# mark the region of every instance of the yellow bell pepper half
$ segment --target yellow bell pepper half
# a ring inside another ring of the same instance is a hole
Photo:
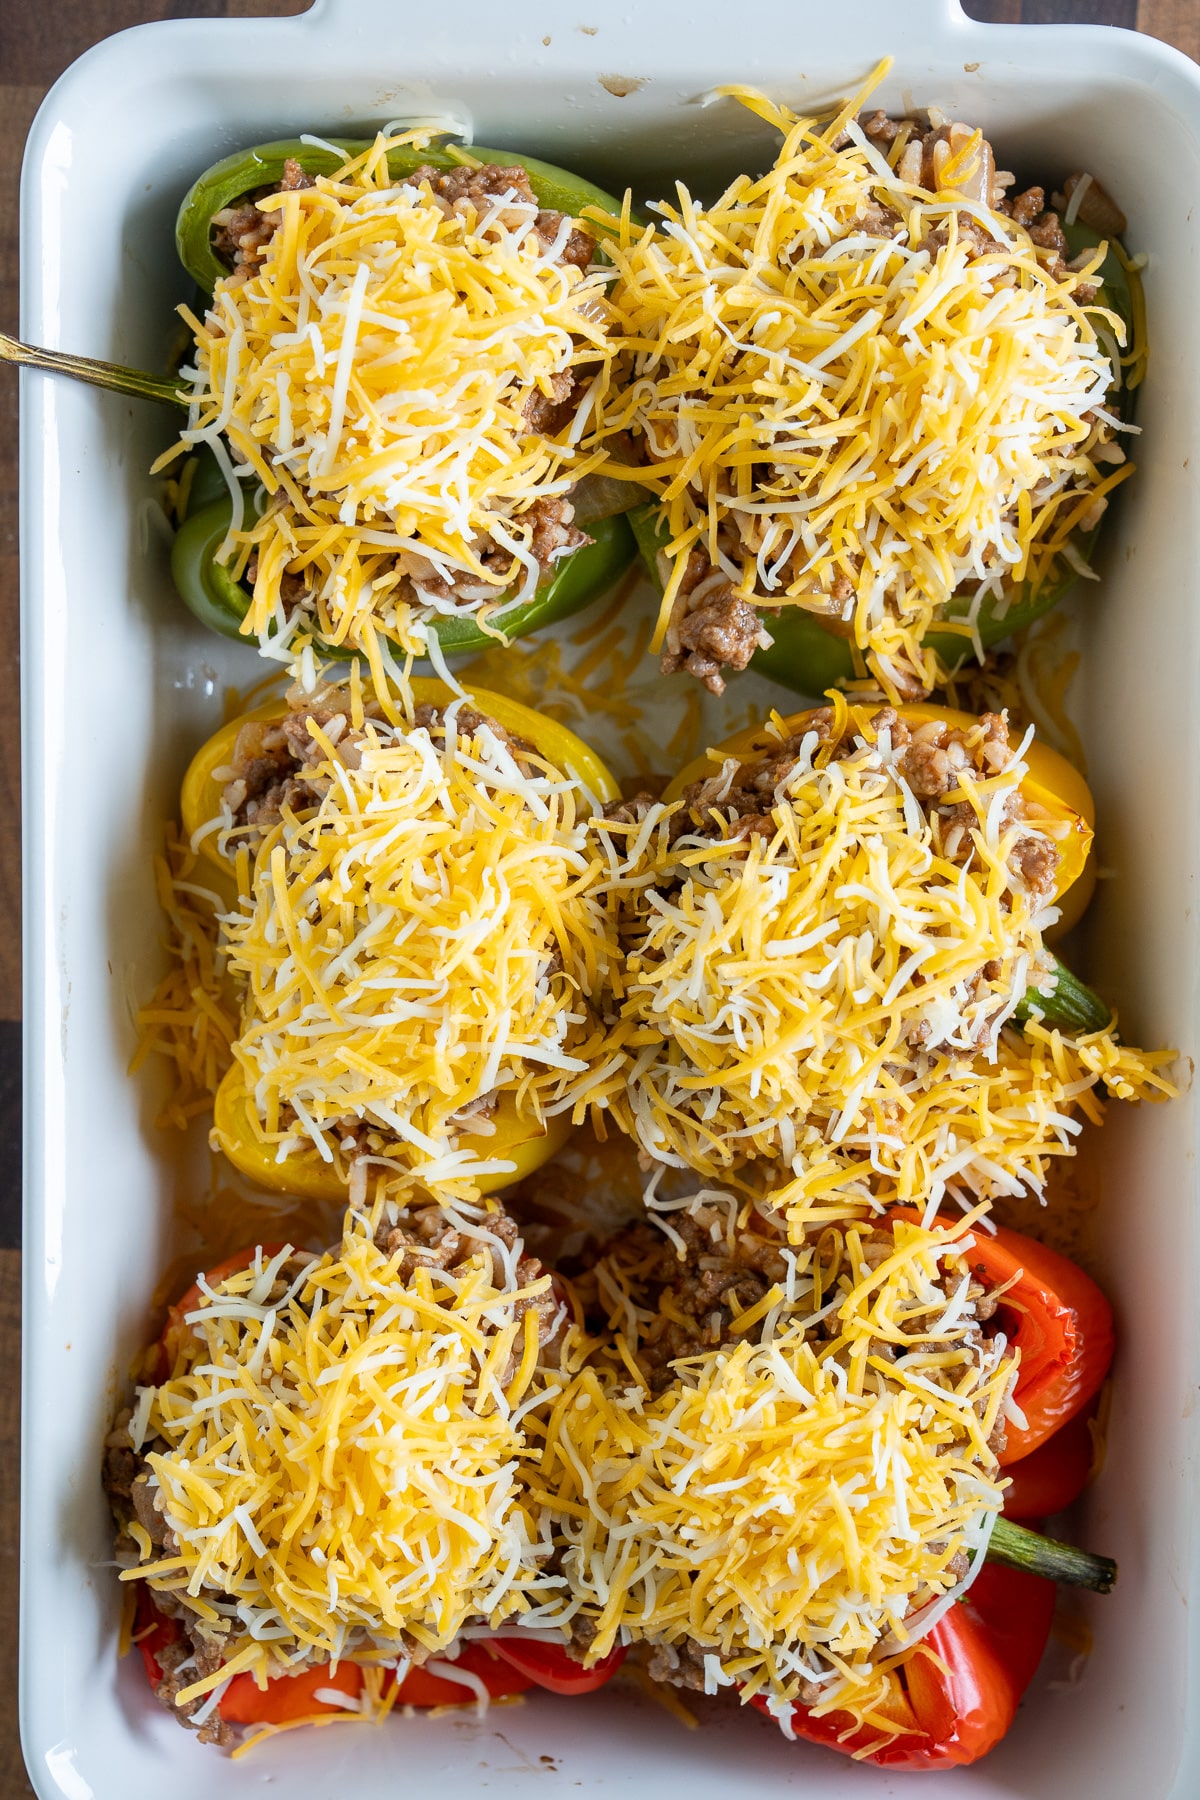
[[[1057,938],[1077,923],[1091,899],[1095,884],[1095,871],[1089,860],[1095,815],[1094,800],[1082,775],[1062,756],[1036,739],[1026,753],[1027,774],[1020,786],[1031,820],[1059,826],[1054,838],[1060,854],[1055,896],[1061,917],[1047,937]],[[667,802],[680,798],[686,787],[709,776],[724,758],[735,757],[741,762],[751,762],[774,751],[778,740],[766,725],[758,725],[741,731],[687,765],[672,781],[663,795]],[[938,719],[952,729],[966,730],[979,722],[972,715],[928,702],[897,707],[900,717],[914,727]],[[811,709],[782,718],[785,733],[798,736],[819,709]],[[869,722],[877,706],[850,706],[851,726],[869,736]]]

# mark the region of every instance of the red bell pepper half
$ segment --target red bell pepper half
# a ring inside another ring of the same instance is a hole
[[[1016,1570],[988,1564],[981,1571],[970,1588],[923,1640],[931,1655],[919,1645],[893,1670],[893,1700],[886,1710],[898,1732],[890,1742],[882,1743],[880,1730],[856,1725],[850,1714],[833,1712],[816,1718],[807,1707],[793,1706],[789,1722],[794,1735],[895,1770],[929,1770],[971,1763],[989,1752],[1009,1730],[1018,1704],[1035,1673],[1047,1642],[1055,1604],[1054,1583]],[[762,1696],[752,1696],[752,1704],[766,1714],[768,1706]]]
[[[897,1735],[885,1744],[878,1729],[856,1725],[851,1715],[837,1712],[815,1718],[808,1708],[793,1706],[789,1723],[795,1735],[894,1769],[929,1769],[971,1763],[988,1752],[1004,1736],[1045,1649],[1055,1604],[1055,1583],[1013,1567],[987,1563],[966,1593],[895,1669],[893,1694],[887,1709]],[[1011,1518],[1039,1518],[1069,1505],[1085,1484],[1092,1456],[1085,1408],[1099,1390],[1111,1364],[1114,1342],[1111,1307],[1098,1286],[1073,1262],[1022,1234],[1002,1228],[990,1234],[977,1229],[966,1261],[987,1290],[1007,1286],[996,1309],[999,1322],[1021,1358],[1014,1398],[1027,1423],[1009,1426],[1001,1466],[1015,1468],[1005,1510]],[[756,1695],[751,1703],[768,1713],[765,1699]]]
[[[1006,1448],[998,1459],[1005,1469],[1029,1455],[1078,1414],[1098,1392],[1111,1366],[1115,1345],[1112,1309],[1098,1285],[1071,1260],[1024,1235],[1001,1227],[991,1234],[977,1229],[966,1260],[984,1287],[995,1288],[1014,1280],[999,1302],[998,1314],[1010,1341],[1021,1353],[1014,1399],[1026,1419],[1025,1427],[1008,1424]]]
[[[574,1659],[561,1646],[532,1640],[473,1640],[462,1647],[455,1666],[482,1679],[491,1699],[515,1696],[535,1686],[559,1695],[576,1696],[595,1691],[609,1680],[624,1659],[625,1649],[618,1649],[589,1669]],[[220,1716],[233,1724],[279,1724],[341,1710],[336,1701],[316,1700],[318,1691],[337,1691],[356,1698],[362,1687],[362,1668],[347,1661],[335,1673],[326,1665],[271,1679],[263,1691],[248,1672],[234,1676],[217,1706]],[[154,1604],[151,1591],[143,1587],[138,1592],[136,1634],[150,1686],[156,1687],[163,1677],[157,1653],[182,1635],[182,1624],[163,1615]],[[400,1687],[395,1704],[425,1708],[464,1703],[469,1689],[422,1666],[410,1669]],[[166,1380],[172,1361],[173,1338],[185,1327],[185,1316],[199,1305],[202,1290],[198,1279],[170,1308],[158,1346],[157,1381]],[[260,1247],[250,1245],[206,1272],[204,1279],[211,1288],[250,1265]],[[282,1243],[261,1246],[263,1261],[268,1262],[286,1247]]]

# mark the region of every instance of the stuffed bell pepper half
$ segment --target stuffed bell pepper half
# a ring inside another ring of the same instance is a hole
[[[709,99],[746,107],[784,140],[765,174],[742,174],[709,206],[677,183],[675,200],[615,218],[605,242],[618,275],[609,295],[614,362],[596,403],[593,443],[608,447],[610,474],[653,490],[654,502],[632,515],[645,558],[663,594],[657,638],[664,673],[683,669],[720,694],[725,671],[749,664],[808,695],[865,675],[894,702],[924,698],[957,666],[1047,610],[1090,565],[1095,535],[1113,489],[1128,476],[1129,401],[1143,361],[1137,277],[1118,240],[1126,221],[1091,176],[1074,174],[1051,200],[1040,185],[1018,192],[981,131],[931,110],[919,120],[865,107],[888,65],[833,118],[803,117],[747,88],[718,89]]]
[[[1091,798],[1077,771],[1028,732],[1013,744],[1004,714],[965,715],[927,704],[878,709],[851,705],[835,691],[826,705],[740,734],[683,771],[659,801],[646,795],[608,807],[604,830],[622,841],[626,861],[622,925],[624,997],[610,1024],[627,1060],[621,1076],[589,1090],[654,1164],[773,1194],[784,1209],[846,1203],[918,1205],[929,1219],[944,1205],[1043,1190],[1051,1160],[1072,1154],[1080,1118],[1100,1117],[1100,1089],[1122,1098],[1170,1094],[1165,1055],[1123,1045],[1107,1005],[1059,963],[1046,939],[1078,918],[1090,890]]]
[[[162,1335],[141,1357],[132,1405],[121,1410],[107,1439],[103,1475],[117,1526],[117,1558],[130,1589],[129,1627],[156,1699],[203,1740],[233,1746],[249,1727],[274,1728],[331,1719],[378,1719],[394,1708],[479,1704],[536,1687],[578,1695],[602,1686],[624,1655],[590,1656],[544,1616],[558,1610],[537,1521],[524,1492],[525,1413],[561,1383],[560,1356],[572,1315],[565,1287],[523,1248],[514,1223],[503,1212],[386,1204],[368,1219],[348,1214],[341,1244],[323,1254],[282,1245],[252,1247],[208,1272],[170,1308]]]
[[[604,764],[566,726],[483,689],[467,697],[433,681],[412,681],[402,708],[361,683],[356,664],[348,681],[306,694],[297,688],[228,723],[195,756],[181,791],[184,832],[228,897],[219,946],[240,1018],[228,1068],[216,1093],[213,1141],[258,1186],[334,1201],[375,1178],[415,1179],[463,1196],[505,1187],[551,1155],[570,1130],[563,1090],[584,1075],[597,1048],[598,997],[612,979],[617,943],[614,913],[590,820],[618,791]]]
[[[530,1481],[531,1498],[553,1521],[564,1573],[598,1655],[627,1645],[657,1679],[710,1695],[727,1688],[776,1719],[784,1731],[893,1768],[935,1768],[976,1761],[1002,1737],[1047,1645],[1057,1581],[1107,1592],[1116,1576],[1112,1562],[1046,1539],[1003,1518],[1008,1471],[1084,1407],[1107,1371],[1113,1341],[1107,1301],[1081,1269],[1014,1232],[992,1233],[982,1215],[930,1229],[904,1210],[797,1226],[778,1213],[712,1189],[661,1207],[605,1244],[578,1288],[594,1336],[574,1357],[572,1384],[530,1420],[543,1446]]]

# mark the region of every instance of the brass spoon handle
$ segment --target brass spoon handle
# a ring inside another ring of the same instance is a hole
[[[62,374],[113,391],[187,409],[190,400],[176,382],[121,365],[27,345],[0,332],[0,361]]]

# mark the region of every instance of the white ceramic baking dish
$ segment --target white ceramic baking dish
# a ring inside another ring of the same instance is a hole
[[[1116,1110],[1105,1134],[1099,1239],[1124,1330],[1108,1465],[1086,1508],[1087,1537],[1122,1561],[1118,1592],[1094,1608],[1095,1650],[1072,1683],[1040,1678],[1006,1744],[978,1769],[939,1777],[892,1776],[783,1739],[754,1715],[688,1734],[650,1704],[536,1702],[477,1721],[459,1718],[290,1735],[233,1766],[183,1733],[150,1702],[134,1658],[118,1667],[108,1519],[97,1476],[102,1431],[170,1245],[172,1200],[208,1176],[202,1154],[174,1160],[151,1122],[157,1096],[123,1074],[132,1045],[131,1005],[160,969],[149,861],[190,749],[218,719],[225,682],[254,680],[253,659],[194,628],[171,594],[147,469],[170,427],[154,409],[26,374],[22,410],[26,944],[25,1353],[21,1709],[24,1750],[38,1794],[90,1800],[249,1795],[268,1782],[302,1800],[338,1795],[571,1793],[915,1795],[1158,1800],[1200,1793],[1197,1608],[1200,1259],[1194,1094],[1162,1109]],[[321,0],[309,15],[283,21],[202,20],[145,26],[101,44],[66,73],[45,102],[28,141],[23,194],[23,334],[33,342],[159,366],[183,282],[171,249],[174,209],[193,174],[233,147],[305,129],[329,133],[447,107],[473,123],[478,142],[531,150],[610,184],[651,189],[678,170],[697,183],[768,156],[768,135],[732,104],[701,111],[696,100],[713,83],[745,80],[802,105],[842,96],[888,51],[897,59],[881,99],[895,108],[932,103],[985,126],[1005,161],[1032,178],[1089,167],[1121,198],[1133,248],[1143,250],[1154,349],[1141,405],[1140,473],[1113,522],[1077,693],[1099,808],[1104,881],[1092,921],[1091,956],[1131,1035],[1195,1050],[1200,969],[1197,951],[1200,473],[1200,70],[1156,41],[1099,28],[989,28],[965,21],[952,0],[763,0],[743,11],[703,0],[575,9],[559,0],[460,0],[443,8],[398,9],[388,0]]]

